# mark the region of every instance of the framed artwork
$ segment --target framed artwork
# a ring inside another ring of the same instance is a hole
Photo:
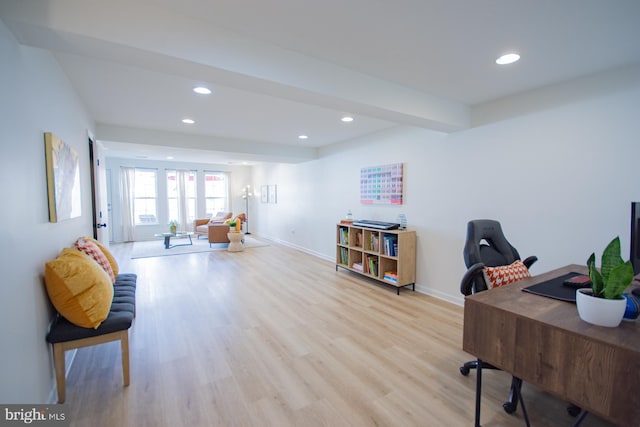
[[[403,163],[397,163],[380,166],[366,167],[361,169],[360,188],[360,198],[362,204],[382,204],[403,205]]]
[[[81,216],[81,201],[80,182],[79,161],[78,156],[75,150],[51,133],[47,132],[45,135],[45,154],[47,178],[49,213],[49,218],[50,222],[57,222]]]
[[[277,203],[277,185],[269,185],[268,188],[268,199],[269,203]]]
[[[260,193],[261,195],[261,202],[264,203],[268,203],[268,187],[267,185],[263,185],[262,184]]]

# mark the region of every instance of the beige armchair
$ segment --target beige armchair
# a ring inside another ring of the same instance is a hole
[[[214,224],[207,224],[208,230],[208,241],[210,245],[213,243],[229,243],[230,241],[227,236],[230,230],[230,226],[225,223],[218,223]]]
[[[196,234],[198,238],[202,235],[208,237],[209,243],[224,243],[229,241],[226,235],[230,227],[224,222],[232,217],[232,212],[220,212],[210,218],[196,219],[194,221],[194,234]]]

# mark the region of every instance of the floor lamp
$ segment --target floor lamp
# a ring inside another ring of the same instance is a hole
[[[243,187],[242,197],[245,201],[245,205],[246,225],[246,230],[245,234],[251,234],[249,230],[249,199],[252,195],[250,188],[250,185],[247,185],[244,189]]]

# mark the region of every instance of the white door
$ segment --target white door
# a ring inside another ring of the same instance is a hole
[[[90,155],[92,167],[92,193],[93,215],[94,237],[104,245],[108,245],[109,241],[109,231],[107,228],[109,223],[108,212],[106,167],[104,159],[104,147],[98,142],[96,142],[89,136]]]

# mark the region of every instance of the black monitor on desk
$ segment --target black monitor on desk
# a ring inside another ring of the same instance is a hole
[[[631,222],[630,245],[630,260],[633,266],[634,274],[638,275],[640,272],[640,202],[631,202]]]

